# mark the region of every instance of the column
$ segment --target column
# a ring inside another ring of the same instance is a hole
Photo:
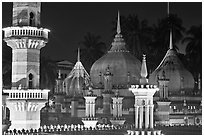
[[[3,120],[6,120],[6,112],[7,114],[6,109],[6,105],[3,105],[3,113],[2,111],[3,116]]]
[[[95,101],[92,106],[93,113],[93,117],[95,117]]]
[[[143,126],[143,106],[140,106],[140,120],[139,118],[140,122],[139,127],[141,130]]]
[[[89,104],[90,108],[89,106],[90,113],[90,117],[92,117],[93,113],[92,115],[92,108],[93,102],[90,101]]]
[[[89,117],[89,103],[90,102],[86,101],[86,116]]]
[[[163,96],[164,99],[166,96],[166,85],[164,85]]]
[[[153,113],[154,105],[151,105],[150,108],[150,128],[153,128]]]
[[[116,104],[116,108],[115,113],[116,111],[116,117],[119,117],[119,103],[117,98]]]
[[[138,126],[138,114],[139,116],[138,110],[139,106],[136,106],[135,104],[135,127],[137,130]]]
[[[122,102],[120,102],[119,107],[119,111],[118,109],[119,116],[122,116]]]
[[[116,98],[112,98],[113,100],[113,116],[116,117],[117,115],[117,109]]]
[[[145,128],[146,130],[149,126],[149,105],[146,105],[145,108],[146,108],[145,113]]]

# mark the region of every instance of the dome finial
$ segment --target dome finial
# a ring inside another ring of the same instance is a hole
[[[172,29],[170,27],[170,46],[169,44],[170,47],[168,48],[173,49],[172,34]]]
[[[117,34],[120,34],[121,33],[120,20],[120,14],[118,10],[118,14],[117,27]]]
[[[77,61],[80,62],[80,48],[78,48],[78,50]]]
[[[171,24],[170,31],[170,41],[169,48],[172,49],[173,49],[172,35],[172,26]],[[167,11],[168,17],[169,19],[170,11],[170,3],[168,1],[167,6]],[[170,20],[169,23],[171,23]]]

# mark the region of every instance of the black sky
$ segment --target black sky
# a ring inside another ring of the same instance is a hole
[[[116,18],[118,9],[120,12],[120,14],[126,16],[130,14],[137,14],[140,19],[147,19],[150,24],[156,23],[159,18],[164,18],[167,14],[167,2],[136,2],[132,3],[116,2],[97,2],[93,3],[89,2],[82,3],[82,2],[73,3],[69,2],[48,2],[42,3],[41,12],[41,22],[42,26],[51,30],[48,43],[46,47],[41,50],[41,55],[48,56],[55,60],[68,60],[72,62],[76,62],[76,49],[80,46],[79,42],[83,41],[83,37],[87,32],[91,32],[102,37],[102,39],[108,47],[110,45],[113,39],[113,34],[116,33],[112,31],[113,27],[112,23]],[[173,2],[175,3],[170,3],[171,13],[175,13],[183,20],[183,24],[186,29],[188,29],[193,25],[198,25],[202,24],[202,2]],[[7,3],[3,2],[2,5],[2,27],[7,27],[11,26],[12,12],[12,3]],[[184,52],[184,46],[180,44],[179,52]],[[5,43],[2,45],[5,46]]]

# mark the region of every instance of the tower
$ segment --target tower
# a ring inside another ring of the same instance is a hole
[[[28,129],[32,128],[35,129],[40,127],[40,110],[45,104],[48,98],[48,94],[49,90],[41,90],[39,82],[40,74],[40,49],[45,46],[48,41],[48,35],[49,31],[48,29],[40,28],[40,13],[41,3],[35,2],[13,2],[13,12],[12,27],[8,27],[3,29],[4,33],[4,40],[8,46],[12,48],[12,88],[9,90],[4,90],[5,93],[9,93],[9,97],[7,99],[7,104],[10,110],[10,115],[11,125],[10,129]]]
[[[135,130],[130,132],[133,132],[133,134],[139,134],[144,135],[146,130],[148,135],[153,133],[151,133],[154,127],[153,113],[154,111],[153,96],[158,89],[156,86],[157,85],[149,85],[148,83],[147,74],[148,76],[146,64],[146,58],[144,54],[143,57],[141,69],[141,73],[140,84],[138,85],[131,85],[131,88],[128,88],[131,90],[135,97]],[[156,134],[160,134],[160,130],[159,132],[158,130]]]

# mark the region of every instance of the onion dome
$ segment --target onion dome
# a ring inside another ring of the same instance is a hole
[[[104,79],[103,75],[106,71],[106,69],[109,65],[110,72],[113,74],[112,78],[112,82],[113,88],[128,88],[128,85],[134,84],[138,84],[139,82],[140,74],[141,62],[136,58],[132,55],[130,53],[126,48],[126,44],[124,40],[122,34],[121,36],[120,20],[119,11],[118,13],[117,32],[115,36],[114,40],[111,45],[113,45],[112,46],[108,52],[108,53],[103,56],[94,63],[91,68],[90,73],[91,80],[95,88],[102,88]]]
[[[84,92],[83,94],[84,89],[88,89],[88,88],[90,84],[90,77],[86,70],[85,69],[80,61],[80,52],[78,48],[78,59],[74,67],[67,77],[67,79],[66,77],[63,83],[64,87],[62,88],[64,88],[64,92],[66,92],[66,95],[71,96],[81,96],[85,94]]]
[[[169,85],[168,87],[169,95],[173,95],[180,94],[182,90],[183,91],[188,92],[193,90],[194,86],[194,79],[191,73],[186,69],[184,67],[177,55],[179,53],[173,49],[172,38],[172,32],[170,32],[170,47],[165,56],[159,65],[155,70],[150,76],[149,78],[149,82],[153,84],[157,84],[158,83],[158,79],[163,77],[164,72],[165,74],[165,78],[168,79],[169,79]]]

